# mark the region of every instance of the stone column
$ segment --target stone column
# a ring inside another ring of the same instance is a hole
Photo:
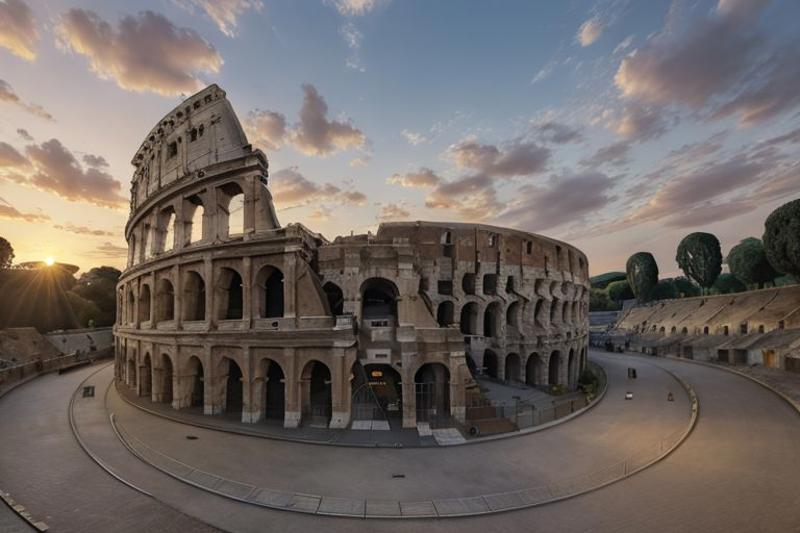
[[[180,266],[177,264],[172,267],[173,279],[175,283],[174,290],[174,303],[173,307],[174,311],[174,322],[177,330],[182,330],[183,311],[182,311],[184,302],[181,270]]]
[[[295,350],[292,348],[284,348],[284,355],[285,365],[283,369],[285,373],[285,405],[284,428],[295,428],[299,426],[301,419],[302,404],[300,396],[301,392],[300,387],[300,374],[302,370],[297,368],[297,364],[295,358]]]
[[[343,390],[346,386],[349,388],[349,380],[346,379],[347,371],[344,367],[345,365],[345,357],[342,349],[334,349],[331,361],[331,373],[332,415],[329,427],[339,429],[346,428],[350,420],[351,403],[350,394]]]
[[[221,406],[216,401],[217,370],[212,360],[211,347],[205,345],[203,357],[204,379],[204,415],[216,415],[222,412]]]
[[[298,305],[297,300],[299,296],[296,289],[297,277],[297,252],[285,255],[284,268],[284,318],[296,318]]]
[[[254,288],[251,270],[252,270],[252,261],[251,257],[247,256],[242,259],[242,281],[243,311],[242,318],[246,325],[247,330],[252,327],[253,305],[253,294]]]
[[[214,314],[214,301],[216,289],[215,288],[215,282],[213,272],[213,264],[210,256],[206,256],[204,259],[204,281],[206,290],[205,293],[205,321],[207,325],[207,329],[215,329],[216,325],[216,318]]]
[[[506,361],[508,354],[498,348],[497,353],[497,365],[498,363],[497,372],[497,377],[499,381],[503,381],[512,378],[505,375]],[[451,377],[451,384],[452,382],[452,375]]]
[[[414,373],[409,370],[409,367],[404,365],[401,377],[402,381],[401,385],[402,391],[403,420],[402,425],[403,428],[416,428],[417,423],[416,414],[416,390],[414,380]]]
[[[242,415],[242,423],[252,423],[256,421],[259,409],[257,405],[257,398],[254,394],[253,379],[253,363],[251,359],[251,348],[247,346],[242,347],[243,363],[241,366],[242,372],[242,390],[243,394]],[[255,411],[256,419],[253,416]]]
[[[155,329],[156,325],[156,312],[158,297],[158,292],[156,286],[156,279],[155,270],[149,274],[150,286],[150,312],[149,329]]]

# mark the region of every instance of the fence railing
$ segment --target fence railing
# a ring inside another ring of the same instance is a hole
[[[65,355],[23,363],[0,369],[0,393],[15,383],[36,375],[58,370],[72,366],[76,364],[96,358],[101,352],[77,352],[73,354]]]

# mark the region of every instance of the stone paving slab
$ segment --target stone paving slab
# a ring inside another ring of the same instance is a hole
[[[493,511],[497,511],[517,508],[526,505],[526,502],[520,493],[521,491],[514,491],[505,493],[488,495],[484,496],[487,506]]]
[[[400,502],[389,500],[366,500],[366,517],[397,517],[401,516],[401,511]]]
[[[321,503],[321,497],[312,495],[298,494],[294,494],[286,508],[303,512],[316,513]]]
[[[354,516],[363,517],[365,513],[365,501],[356,499],[329,497],[323,497],[317,511],[320,514],[324,514],[344,516]]]
[[[252,493],[253,493],[256,487],[255,486],[225,479],[216,488],[218,491],[238,499],[244,499]]]
[[[482,496],[476,496],[478,497],[466,498],[444,499],[434,500],[433,503],[439,516],[455,516],[462,515],[479,514],[487,512],[491,510]]]
[[[284,508],[288,508],[294,495],[284,492],[276,491],[268,489],[263,489],[259,488],[254,493],[249,496],[248,500],[252,502],[268,506],[269,507]]]
[[[404,517],[414,517],[421,518],[438,516],[435,505],[432,501],[423,501],[421,502],[400,502],[401,515]]]
[[[439,445],[450,445],[463,443],[467,441],[458,430],[454,428],[444,428],[440,429],[436,429],[432,430],[433,435]]]

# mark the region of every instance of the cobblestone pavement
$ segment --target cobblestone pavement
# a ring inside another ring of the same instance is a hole
[[[647,358],[648,362],[676,371],[697,390],[701,404],[698,425],[685,443],[663,461],[630,478],[579,497],[531,509],[472,518],[389,521],[323,517],[270,510],[228,500],[187,486],[135,460],[113,464],[122,476],[149,490],[160,500],[222,528],[239,532],[274,531],[286,532],[417,531],[448,532],[455,529],[466,532],[512,531],[617,532],[784,532],[797,531],[800,517],[797,492],[800,464],[796,459],[800,432],[800,421],[795,411],[769,391],[741,377],[716,369],[678,361]],[[64,526],[55,530],[107,531],[166,531],[178,529],[167,519],[163,523],[133,499],[134,491],[115,489],[109,477],[80,453],[67,457],[59,449],[74,444],[65,420],[68,397],[79,381],[72,375],[38,379],[0,400],[0,477],[12,493],[34,513],[45,509]],[[96,514],[94,522],[79,523],[80,509],[87,505],[107,511]],[[642,357],[591,353],[596,360],[618,359],[623,365]],[[574,458],[576,441],[559,443],[566,463]],[[609,396],[599,406],[566,425],[580,424],[600,411]],[[467,446],[479,460],[484,444]],[[358,479],[344,478],[341,485],[358,484]],[[581,441],[592,441],[596,436],[586,433]],[[22,499],[37,494],[36,503]],[[239,454],[226,452],[233,462]],[[511,439],[506,442],[527,442],[521,439]],[[606,413],[611,424],[614,413]]]
[[[48,374],[14,390],[0,400],[0,479],[5,490],[37,519],[43,521],[55,532],[75,532],[196,531],[203,532],[216,530],[122,484],[102,470],[83,452],[72,435],[67,416],[67,406],[72,393],[81,381],[99,367],[93,366],[62,375]]]

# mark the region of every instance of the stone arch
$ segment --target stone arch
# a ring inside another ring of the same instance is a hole
[[[327,365],[317,360],[310,360],[305,365],[301,374],[301,395],[302,421],[311,425],[322,425],[326,427],[330,424],[332,413],[332,399],[331,372]]]
[[[502,311],[499,302],[492,302],[485,308],[483,325],[484,329],[483,333],[485,337],[496,337],[500,336],[500,323]]]
[[[270,420],[278,420],[283,421],[285,416],[286,401],[285,394],[285,375],[280,365],[275,361],[269,358],[265,358],[260,361],[261,369],[260,373],[264,376],[263,407],[264,418]]]
[[[150,320],[151,300],[151,293],[150,286],[146,283],[141,285],[139,296],[139,322],[146,322]]]
[[[224,378],[225,387],[224,396],[224,412],[237,415],[240,419],[244,407],[243,384],[243,375],[242,370],[237,362],[233,359],[225,356],[222,361],[224,366],[223,367],[227,366],[227,372]]]
[[[462,278],[462,289],[465,294],[470,295],[474,295],[476,292],[476,275],[473,273],[465,273]]]
[[[153,367],[151,357],[149,353],[145,353],[141,370],[140,372],[141,376],[139,392],[139,396],[150,397],[152,394],[152,385]]]
[[[446,300],[440,303],[437,309],[437,323],[442,327],[446,327],[452,324],[454,319],[454,305],[452,301]]]
[[[184,205],[184,211],[186,218],[184,225],[185,244],[187,245],[199,242],[203,240],[204,232],[204,221],[205,209],[202,200],[199,195],[193,195],[188,198]]]
[[[189,398],[189,407],[195,407],[204,408],[205,402],[205,384],[203,364],[201,360],[196,356],[191,356],[187,363],[187,375],[190,379]]]
[[[555,385],[559,384],[560,380],[560,374],[561,356],[560,351],[556,350],[551,353],[548,362],[548,385]]]
[[[245,229],[245,215],[244,211],[245,199],[244,191],[238,183],[234,182],[230,182],[218,188],[218,228],[222,233],[222,238],[227,238],[243,234]]]
[[[450,414],[450,373],[447,367],[441,363],[428,363],[421,366],[414,375],[416,399],[416,413],[417,421],[425,421],[432,422],[449,418]]]
[[[133,324],[136,322],[135,309],[135,297],[133,292],[129,286],[127,292],[127,309],[126,316],[128,324]]]
[[[155,401],[171,404],[173,400],[173,392],[174,368],[172,360],[168,354],[164,353],[161,356],[161,372],[158,398],[156,396]]]
[[[577,380],[577,363],[574,349],[570,347],[568,358],[568,362],[567,383],[569,387],[573,387]]]
[[[175,247],[175,232],[176,216],[174,208],[170,206],[160,210],[157,221],[157,233],[158,237],[155,243],[158,252],[167,252],[172,251]]]
[[[126,371],[127,375],[127,383],[131,388],[135,389],[137,386],[136,367],[136,363],[134,358],[130,358],[127,362],[127,367]]]
[[[393,282],[384,278],[376,277],[368,279],[362,283],[360,291],[362,303],[361,302],[362,316],[365,319],[392,319],[396,325],[397,319],[397,301],[399,294],[397,287]]]
[[[217,318],[223,320],[243,319],[243,284],[241,275],[235,269],[224,267],[220,269],[218,282],[216,286],[215,305]]]
[[[156,284],[156,322],[158,322],[174,320],[175,296],[174,288],[170,280],[166,278],[160,278]]]
[[[203,277],[196,271],[190,270],[185,273],[182,308],[182,319],[186,321],[201,321],[206,319],[206,287]]]
[[[505,380],[511,382],[519,382],[521,375],[521,364],[519,355],[516,353],[509,353],[505,359]]]
[[[498,358],[496,354],[491,350],[487,349],[484,351],[483,364],[483,368],[484,374],[494,379],[498,379],[498,373],[499,367]]]
[[[543,304],[544,300],[540,298],[538,298],[535,304],[533,318],[535,324],[541,327],[544,325],[544,321],[542,315]]]
[[[561,314],[560,311],[560,300],[557,298],[555,296],[551,302],[550,311],[550,324],[555,324],[558,317],[559,319]]]
[[[387,363],[362,365],[360,361],[356,360],[352,367],[352,374],[351,393],[353,418],[363,420],[371,419],[376,420],[394,418],[402,416],[403,393],[402,388],[402,377],[396,368]]]
[[[460,316],[460,332],[466,335],[477,335],[478,309],[478,304],[474,302],[470,302],[462,306]]]
[[[513,301],[508,307],[506,313],[506,324],[508,327],[518,331],[521,329],[520,312],[520,305],[519,301]]]
[[[529,356],[526,362],[526,369],[525,380],[528,385],[535,386],[544,384],[544,363],[540,356],[536,352],[532,352]]]
[[[328,280],[323,286],[323,289],[326,295],[331,313],[335,316],[344,314],[344,297],[342,289],[336,284]]]
[[[255,278],[253,300],[256,306],[255,312],[255,316],[259,318],[280,318],[284,316],[284,276],[281,270],[274,266],[270,265],[264,265],[256,274]]]

